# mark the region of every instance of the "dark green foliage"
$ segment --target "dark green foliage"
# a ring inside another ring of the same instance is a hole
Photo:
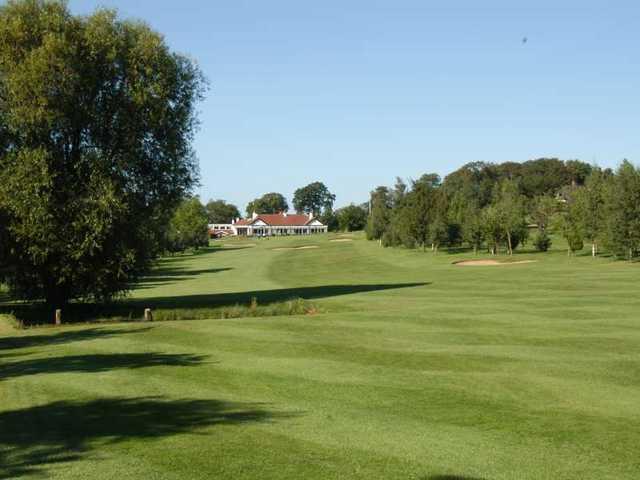
[[[72,298],[106,300],[124,291],[158,253],[171,210],[197,181],[197,164],[190,144],[196,124],[195,107],[203,92],[203,77],[192,61],[170,51],[161,36],[142,23],[119,20],[113,11],[99,10],[91,16],[73,17],[63,2],[23,1],[8,3],[0,9],[0,216],[4,220],[3,249],[7,250],[4,273],[15,297],[25,299],[44,299],[51,305],[63,305]]]
[[[246,208],[247,217],[250,217],[254,212],[260,214],[274,214],[288,211],[288,204],[285,198],[282,194],[274,192],[265,194],[261,197],[255,199],[248,204]]]
[[[536,236],[533,241],[533,244],[538,251],[543,252],[548,251],[551,246],[552,242],[551,238],[548,235],[545,230],[539,230]]]
[[[625,160],[620,166],[606,191],[606,245],[618,256],[631,259],[640,253],[640,170],[629,162]]]
[[[237,207],[233,204],[227,203],[223,200],[210,200],[206,206],[206,210],[209,223],[216,224],[227,224],[232,222],[236,218],[240,217],[240,213]]]
[[[332,209],[328,209],[321,214],[319,218],[320,222],[327,226],[328,231],[336,231],[339,229],[339,225],[338,218],[336,214]]]
[[[298,213],[313,213],[317,218],[323,211],[332,210],[335,197],[322,182],[314,182],[306,186],[298,189],[294,192],[293,205],[295,209]]]
[[[367,219],[367,212],[362,207],[352,204],[337,211],[337,217],[340,231],[358,231],[364,229]]]

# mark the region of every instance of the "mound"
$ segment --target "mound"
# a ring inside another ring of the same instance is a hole
[[[289,247],[283,247],[273,248],[272,250],[276,251],[289,250],[298,250],[309,249],[313,249],[320,248],[316,245],[309,245],[309,246]]]
[[[489,259],[484,259],[482,260],[469,260],[454,262],[454,265],[459,266],[503,266],[512,265],[534,263],[538,260],[526,260],[510,262],[502,262],[497,260]]]
[[[336,239],[328,240],[331,242],[351,242],[354,240],[350,238],[340,238]]]

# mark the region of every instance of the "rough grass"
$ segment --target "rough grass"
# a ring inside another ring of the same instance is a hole
[[[639,265],[580,255],[569,259],[561,248],[545,254],[522,252],[515,259],[539,261],[502,268],[457,268],[452,261],[477,258],[467,252],[437,254],[381,248],[356,236],[353,242],[329,242],[332,237],[306,239],[318,249],[276,251],[272,248],[305,245],[302,239],[259,240],[251,247],[240,241],[224,242],[225,248],[166,259],[151,276],[140,283],[125,307],[164,309],[249,308],[254,297],[257,310],[298,297],[320,308],[319,314],[265,317],[41,328],[24,331],[0,331],[0,478],[117,479],[466,479],[634,479],[640,477],[640,392]]]

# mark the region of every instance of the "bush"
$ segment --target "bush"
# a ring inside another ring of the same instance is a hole
[[[551,238],[548,235],[545,231],[540,231],[533,241],[534,245],[537,250],[541,252],[547,252],[551,246],[552,242]]]

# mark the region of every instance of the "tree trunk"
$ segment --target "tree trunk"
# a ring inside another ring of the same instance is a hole
[[[513,254],[511,238],[510,232],[507,233],[508,249],[508,254],[511,255]]]

